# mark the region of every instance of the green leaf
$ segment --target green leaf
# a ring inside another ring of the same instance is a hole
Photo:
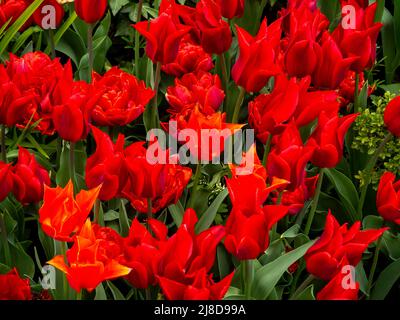
[[[110,0],[109,3],[111,10],[112,14],[115,16],[121,9],[121,8],[129,3],[129,0]]]
[[[168,208],[169,211],[177,227],[179,227],[181,224],[183,219],[184,213],[184,209],[179,200],[177,203],[178,204],[170,205]]]
[[[107,281],[107,284],[112,293],[114,300],[126,300],[124,296],[120,291],[111,281]]]
[[[310,285],[304,290],[300,293],[299,294],[296,298],[296,300],[315,300],[314,291],[314,285]]]
[[[269,296],[276,285],[282,276],[288,269],[291,265],[304,256],[308,249],[313,245],[315,241],[311,241],[298,248],[286,254],[281,256],[275,260],[262,267],[256,272],[253,284],[252,291],[252,296],[257,299],[265,300]]]
[[[393,286],[398,280],[400,277],[400,259],[392,263],[381,272],[376,282],[370,297],[373,300],[384,300],[387,295],[390,291]]]
[[[358,217],[357,210],[359,199],[357,191],[353,183],[347,176],[340,172],[335,169],[326,169],[325,172],[327,176],[334,186],[344,207],[351,216],[353,222],[357,220],[361,220],[361,217]]]
[[[99,284],[96,289],[95,297],[94,300],[107,300],[107,297],[103,284]]]
[[[203,213],[196,226],[196,233],[198,234],[205,230],[207,230],[212,224],[213,223],[219,208],[225,199],[228,195],[228,190],[224,189],[215,199],[208,209]]]
[[[121,236],[125,237],[128,236],[130,227],[129,220],[127,214],[127,213],[124,202],[121,198],[120,203],[119,214],[120,232]]]

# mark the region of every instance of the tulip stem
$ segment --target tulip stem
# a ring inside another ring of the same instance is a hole
[[[359,112],[359,84],[360,78],[359,80],[359,75],[356,71],[355,78],[355,88],[354,105],[354,111],[355,113]]]
[[[147,216],[148,222],[147,224],[149,228],[149,222],[153,217],[153,212],[152,214],[153,209],[152,204],[152,200],[151,198],[147,198]]]
[[[0,215],[0,238],[3,245],[5,260],[5,264],[10,267],[12,266],[12,262],[9,244],[8,242],[8,238],[7,231],[5,224],[4,215],[2,212]]]
[[[246,91],[245,90],[243,87],[239,87],[239,94],[235,107],[232,119],[232,123],[238,123],[240,112],[242,105],[243,104]]]
[[[379,257],[379,255],[382,245],[382,235],[378,240],[376,246],[372,264],[370,272],[367,286],[366,290],[366,294],[368,298],[370,297],[370,293],[372,286],[373,281]]]
[[[72,182],[74,187],[74,191],[77,192],[76,178],[75,171],[75,143],[71,142],[70,141],[69,159],[69,168],[70,178]]]
[[[54,30],[50,28],[48,31],[49,41],[49,43],[51,51],[51,58],[54,59],[56,58],[55,42],[54,35]]]
[[[271,147],[272,138],[272,134],[269,134],[268,137],[264,150],[264,154],[262,162],[262,165],[265,167],[267,163],[268,155],[270,151]]]
[[[152,300],[151,292],[150,288],[146,288],[145,291],[145,297],[147,301]]]
[[[392,138],[393,137],[391,133],[388,133],[383,140],[379,146],[376,150],[374,156],[370,159],[365,168],[363,172],[366,180],[361,188],[361,194],[357,210],[357,214],[360,220],[362,216],[362,212],[368,189],[371,179],[373,169],[375,166],[381,153],[382,153],[386,145]]]
[[[95,203],[94,204],[94,223],[99,224],[102,226],[104,225],[104,223],[103,221],[99,221],[99,216],[101,204],[100,199],[96,199]]]
[[[193,183],[191,190],[191,195],[188,202],[187,208],[193,208],[196,191],[197,191],[199,183],[201,176],[201,165],[199,162],[197,165]]]
[[[225,92],[225,102],[227,98],[228,88],[228,80],[227,67],[225,55],[223,52],[220,56],[220,61],[222,76],[223,84],[223,88]]]
[[[63,275],[63,285],[64,299],[67,300],[68,300],[69,296],[69,290],[68,286],[67,277],[65,273]],[[60,242],[61,254],[62,255],[64,260],[67,260],[67,256],[66,254],[68,249],[67,244],[66,242]]]
[[[80,301],[81,300],[82,300],[83,291],[82,293],[83,289],[80,289],[82,290],[78,292],[76,298],[76,300]]]
[[[313,275],[309,275],[304,281],[291,296],[289,300],[294,300],[299,297],[297,296],[300,294],[315,280],[315,277]]]
[[[1,153],[2,161],[5,163],[7,163],[7,155],[6,144],[6,140],[5,125],[1,125]]]
[[[139,77],[139,67],[140,49],[140,34],[136,29],[135,31],[135,69],[136,77]],[[136,23],[140,22],[141,21],[143,2],[143,0],[139,0],[137,7],[137,18]]]
[[[313,201],[306,225],[304,232],[306,236],[307,235],[308,235],[311,229],[311,228],[314,218],[317,208],[321,191],[324,174],[324,169],[321,169],[320,172],[314,197]]]
[[[161,62],[157,62],[156,66],[156,70],[154,80],[154,89],[155,95],[153,99],[153,107],[151,111],[151,122],[150,129],[158,128],[159,127],[158,106],[158,92],[159,86],[161,79]]]
[[[252,285],[254,278],[254,260],[245,260],[243,261],[242,262],[242,276],[244,285],[244,289],[243,292],[246,299],[249,300],[251,297],[251,291]]]
[[[87,42],[88,58],[88,62],[89,70],[88,71],[89,75],[88,80],[90,84],[92,81],[92,76],[94,60],[93,43],[93,34],[94,24],[90,24],[88,25],[87,36]]]

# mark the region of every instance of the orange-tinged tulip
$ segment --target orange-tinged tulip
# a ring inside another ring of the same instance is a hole
[[[83,190],[74,197],[73,183],[70,180],[65,188],[60,187],[52,188],[45,186],[44,195],[44,202],[39,211],[39,220],[45,233],[55,239],[61,241],[72,241],[71,235],[79,232],[92,209],[100,191],[102,185],[88,191]]]
[[[75,291],[80,292],[82,288],[91,292],[103,281],[125,276],[130,273],[131,269],[120,264],[116,260],[109,257],[105,254],[104,245],[107,241],[103,239],[97,239],[91,223],[89,219],[87,219],[79,234],[74,237],[74,245],[66,253],[68,264],[65,261],[63,255],[58,255],[47,263],[51,265],[65,273],[70,285]]]

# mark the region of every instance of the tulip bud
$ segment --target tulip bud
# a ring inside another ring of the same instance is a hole
[[[107,0],[75,0],[75,10],[79,18],[80,18],[90,25],[102,19],[105,14],[107,8],[107,4],[108,4]]]

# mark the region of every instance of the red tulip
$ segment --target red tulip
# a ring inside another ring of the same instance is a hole
[[[159,221],[154,219],[148,221],[151,231],[147,230],[143,225],[139,223],[137,219],[133,219],[128,238],[124,239],[124,256],[121,261],[122,264],[132,268],[131,272],[126,276],[127,280],[136,288],[145,289],[151,285],[155,285],[157,281],[155,274],[160,257],[160,247],[163,245],[159,242],[166,242],[168,230],[166,226]],[[151,232],[156,236],[154,238]]]
[[[400,181],[395,182],[396,177],[393,173],[389,172],[385,172],[382,176],[378,187],[376,203],[379,214],[387,221],[392,221],[400,225]]]
[[[347,28],[343,28],[341,24],[336,28],[332,35],[335,40],[346,57],[354,57],[355,59],[351,66],[351,70],[360,73],[366,69],[370,69],[375,62],[376,56],[376,45],[378,36],[383,24],[374,22],[377,3],[372,4],[365,9],[360,8],[356,0],[350,0],[345,3],[354,7],[356,11],[355,22],[355,29]]]
[[[348,278],[344,278],[350,276],[349,274],[339,271],[322,290],[318,292],[316,296],[317,300],[358,300],[358,294],[360,285],[357,281],[352,285],[348,284]],[[343,266],[348,265],[346,258],[344,257]],[[342,285],[346,283],[346,286]]]
[[[347,72],[350,68],[353,63],[358,59],[354,57],[344,58],[338,46],[335,42],[333,38],[326,32],[323,36],[322,44],[321,49],[322,47],[321,55],[324,59],[320,59],[316,69],[313,76],[313,83],[316,87],[326,89],[337,89],[346,76]]]
[[[95,23],[103,18],[107,9],[108,1],[106,0],[75,0],[74,5],[75,3],[75,10],[79,18],[86,22],[86,23],[91,24]]]
[[[32,300],[32,296],[29,279],[21,279],[16,268],[15,268],[6,274],[0,274],[0,289],[1,287],[0,296],[0,300]]]
[[[240,50],[240,54],[238,59],[232,69],[232,76],[236,84],[243,87],[248,92],[259,92],[267,83],[270,77],[280,73],[280,69],[275,63],[276,54],[275,49],[279,43],[281,32],[281,20],[276,21],[267,28],[267,23],[265,18],[261,25],[257,36],[253,37],[245,30],[237,26],[238,38]]]
[[[347,224],[340,226],[330,211],[327,217],[325,228],[321,237],[308,251],[305,257],[308,272],[321,279],[328,281],[332,279],[342,268],[344,259],[348,260],[348,264],[355,267],[360,262],[363,253],[371,243],[378,239],[388,228],[383,228],[375,230],[370,230],[360,231],[361,222],[356,222],[349,230]]]
[[[400,96],[397,97],[390,101],[385,110],[384,115],[384,120],[385,124],[390,132],[396,137],[400,137]]]
[[[339,92],[338,92],[341,103],[341,107],[346,107],[349,103],[354,102],[356,82],[356,73],[352,71],[348,71],[346,77],[342,82],[339,87]],[[359,91],[360,93],[365,84],[364,74],[363,72],[358,74],[359,78]],[[367,94],[369,96],[374,92],[375,88],[374,86],[370,86],[369,85]]]
[[[269,242],[269,232],[274,224],[284,217],[288,212],[288,207],[277,205],[269,205],[263,206],[270,192],[286,184],[286,182],[280,182],[269,187],[266,184],[265,178],[256,174],[250,175],[239,175],[227,180],[227,185],[233,207],[226,224],[226,238],[224,243],[227,250],[237,258],[241,260],[255,259],[268,248]]]
[[[321,48],[317,42],[311,39],[309,40],[302,40],[292,43],[288,49],[285,56],[285,65],[287,72],[289,76],[304,77],[308,75],[312,75],[318,64],[318,61],[323,58],[321,55]]]
[[[185,37],[180,42],[178,54],[175,60],[172,62],[161,67],[165,73],[177,77],[181,77],[186,74],[191,73],[198,73],[199,71],[203,71],[207,72],[214,68],[212,57],[207,53],[206,53],[202,47],[193,43],[193,41],[189,40],[189,37]]]
[[[8,22],[10,19],[10,21],[7,27],[8,28],[14,23],[27,8],[29,6],[29,2],[25,0],[6,0],[1,2],[0,5],[0,26],[2,26]],[[32,23],[32,19],[28,19],[28,20],[19,31],[23,31],[28,28],[31,24]]]
[[[270,152],[267,161],[267,166],[268,176],[286,180],[290,182],[287,191],[294,191],[299,187],[303,185],[305,181],[306,173],[305,169],[313,154],[313,147],[303,146],[299,131],[295,124],[292,122],[287,125],[287,127],[284,132],[279,136],[275,138],[276,142]]]
[[[125,163],[128,173],[128,179],[122,193],[131,203],[134,208],[140,212],[145,213],[148,211],[148,199],[152,199],[152,211],[155,213],[168,206],[177,202],[181,196],[184,189],[187,185],[191,177],[191,169],[179,165],[171,164],[150,163],[147,158],[147,152],[143,142],[138,142],[129,146],[125,151],[126,156]],[[168,149],[165,153],[166,160],[170,157]]]
[[[358,114],[352,114],[340,118],[337,116],[330,118],[324,113],[321,113],[317,127],[309,139],[306,145],[314,147],[314,152],[311,161],[313,164],[321,168],[333,168],[337,166],[342,159],[343,155],[344,141],[346,133],[358,116]]]
[[[70,241],[72,240],[71,236],[76,233],[79,232],[92,209],[96,200],[100,190],[100,186],[94,189],[88,191],[82,190],[75,197],[72,183],[70,180],[65,188],[58,187],[52,188],[45,186],[43,204],[39,211],[39,221],[44,232],[51,237],[60,241]]]
[[[270,94],[261,94],[253,101],[249,103],[249,123],[255,130],[258,139],[265,145],[269,136],[275,134],[284,129],[283,124],[287,122],[293,115],[299,102],[299,89],[295,78],[288,80],[285,75],[276,77],[275,87]]]
[[[114,66],[102,76],[94,73],[93,80],[93,85],[97,91],[101,91],[101,95],[93,109],[91,115],[95,124],[101,126],[124,126],[130,123],[142,114],[146,106],[154,96],[153,90],[146,87],[144,81],[139,81],[136,77],[125,72]]]
[[[99,199],[103,201],[108,201],[121,195],[122,190],[127,180],[124,159],[124,135],[119,135],[116,143],[114,145],[109,136],[96,127],[92,126],[92,132],[97,146],[94,154],[87,159],[86,166],[86,173],[85,177],[86,183],[89,188],[94,188],[101,185],[101,189],[99,195]]]
[[[165,65],[174,62],[177,57],[179,50],[179,45],[182,38],[187,34],[190,29],[189,27],[176,23],[171,14],[172,10],[172,7],[170,7],[164,11],[160,10],[159,15],[157,18],[150,21],[143,21],[138,23],[133,26],[136,30],[145,37],[147,41],[146,48],[146,55],[155,63],[159,62]]]
[[[2,202],[9,194],[14,188],[14,186],[15,180],[11,170],[11,164],[4,164],[6,163],[0,161],[0,182],[1,180],[0,187],[0,202]]]
[[[243,15],[245,6],[245,0],[216,0],[219,5],[221,9],[222,16],[228,19],[231,19],[235,17],[240,17]]]
[[[221,9],[214,0],[201,0],[196,4],[195,19],[196,25],[200,33],[200,39],[201,45],[206,52],[210,54],[221,54],[229,50],[232,42],[232,36],[230,27],[228,23],[222,19]]]
[[[202,113],[206,115],[212,115],[217,111],[223,102],[225,94],[222,88],[221,82],[219,77],[210,73],[201,71],[196,74],[194,73],[185,74],[181,79],[175,79],[175,85],[167,88],[166,98],[171,107],[168,112],[174,115],[180,114],[181,115],[187,115],[192,112],[196,105]]]
[[[38,164],[34,156],[25,149],[21,147],[19,149],[18,161],[12,170],[14,175],[14,183],[13,192],[19,202],[25,205],[32,203],[37,203],[43,199],[44,187],[45,185],[50,186],[50,178],[47,170]]]
[[[63,6],[55,0],[45,0],[34,13],[32,17],[35,23],[39,26],[44,29],[54,29],[60,26],[62,22],[65,12]],[[52,22],[53,16],[49,20],[48,16],[53,14],[53,11],[49,10],[45,10],[49,7],[54,8],[55,12],[54,26],[50,25],[53,21]]]
[[[206,230],[199,234],[195,234],[195,226],[198,220],[196,214],[192,209],[188,209],[185,213],[182,223],[177,232],[162,246],[160,258],[157,269],[157,276],[158,282],[167,300],[218,300],[222,299],[229,288],[233,275],[233,273],[222,279],[219,283],[215,283],[212,275],[210,271],[214,264],[217,246],[225,235],[224,227],[220,226],[216,226]]]
[[[90,292],[94,290],[102,281],[109,280],[125,276],[130,273],[130,268],[123,266],[114,259],[107,256],[103,246],[106,240],[97,238],[89,218],[78,235],[74,237],[74,243],[71,249],[66,252],[67,260],[67,264],[63,255],[58,255],[47,263],[51,265],[65,273],[70,285],[75,291],[80,292],[83,288]]]

